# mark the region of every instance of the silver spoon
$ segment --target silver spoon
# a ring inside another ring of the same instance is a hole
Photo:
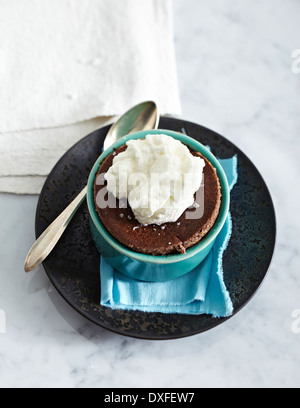
[[[58,217],[44,232],[35,243],[30,250],[26,258],[24,267],[25,272],[29,272],[38,267],[48,256],[56,245],[60,238],[63,234],[71,220],[86,197],[87,191],[87,185],[82,191]],[[120,118],[110,129],[105,139],[104,146],[105,151],[120,138],[124,136],[138,131],[145,130],[157,129],[159,121],[159,116],[157,107],[155,103],[151,101],[140,104],[134,107],[124,114]]]

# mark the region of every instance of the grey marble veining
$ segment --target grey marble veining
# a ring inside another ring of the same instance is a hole
[[[23,271],[24,258],[34,239],[34,219],[37,197],[23,197],[0,195],[0,308],[6,315],[5,333],[0,333],[0,387],[260,387],[300,387],[300,335],[296,329],[295,311],[300,313],[300,249],[299,245],[300,223],[298,215],[300,198],[299,176],[300,132],[300,73],[293,73],[293,51],[300,48],[300,31],[299,26],[300,4],[299,0],[243,0],[174,0],[175,36],[179,81],[184,118],[206,126],[222,134],[243,150],[259,169],[269,186],[276,209],[278,221],[278,234],[275,256],[267,278],[259,292],[241,312],[226,323],[207,333],[181,340],[161,342],[141,341],[120,336],[97,327],[76,313],[53,289],[42,268],[26,276]]]

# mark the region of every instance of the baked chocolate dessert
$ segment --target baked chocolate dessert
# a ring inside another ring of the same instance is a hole
[[[117,208],[99,208],[96,198],[99,190],[103,189],[103,185],[95,183],[94,194],[96,209],[103,224],[110,234],[123,245],[136,252],[158,256],[180,253],[185,253],[187,249],[193,246],[199,242],[204,238],[214,225],[219,213],[221,204],[221,189],[218,177],[216,171],[210,162],[204,157],[200,153],[191,151],[192,155],[200,157],[205,160],[205,166],[203,171],[205,183],[204,184],[204,212],[202,218],[190,219],[186,215],[187,212],[197,211],[197,207],[203,203],[197,202],[200,198],[196,192],[195,196],[196,204],[194,209],[187,209],[178,220],[177,222],[167,223],[160,225],[152,225],[142,226],[135,217],[132,210],[129,205],[125,206],[116,198]],[[127,150],[127,145],[121,147],[107,157],[100,166],[97,178],[100,174],[104,174],[109,170],[113,163],[115,156]],[[106,188],[106,199],[109,194]],[[105,187],[107,182],[103,180]]]

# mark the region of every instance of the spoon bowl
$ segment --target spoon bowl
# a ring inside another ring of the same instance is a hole
[[[147,101],[137,105],[132,108],[119,118],[117,122],[112,126],[108,134],[105,139],[104,146],[104,150],[106,150],[112,145],[120,138],[126,135],[138,132],[142,129],[147,130],[157,129],[159,120],[159,116],[158,111],[156,104],[152,101]]]

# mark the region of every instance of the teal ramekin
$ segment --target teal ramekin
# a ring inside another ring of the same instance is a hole
[[[177,278],[190,272],[194,269],[207,257],[224,225],[229,212],[230,202],[230,190],[224,170],[217,159],[207,148],[197,141],[183,134],[167,130],[154,130],[150,131],[144,131],[129,135],[120,139],[100,156],[89,175],[87,200],[90,217],[90,225],[92,237],[97,249],[101,255],[108,263],[118,271],[129,277],[143,281],[157,281],[162,282]],[[193,150],[199,152],[210,161],[215,168],[220,181],[222,196],[220,212],[216,221],[213,227],[205,237],[197,244],[187,250],[185,254],[178,254],[162,256],[155,256],[139,253],[129,249],[116,240],[106,229],[100,219],[96,210],[94,199],[94,186],[97,173],[103,160],[108,156],[116,149],[124,145],[130,140],[144,139],[149,134],[164,134],[173,137],[189,147]]]

